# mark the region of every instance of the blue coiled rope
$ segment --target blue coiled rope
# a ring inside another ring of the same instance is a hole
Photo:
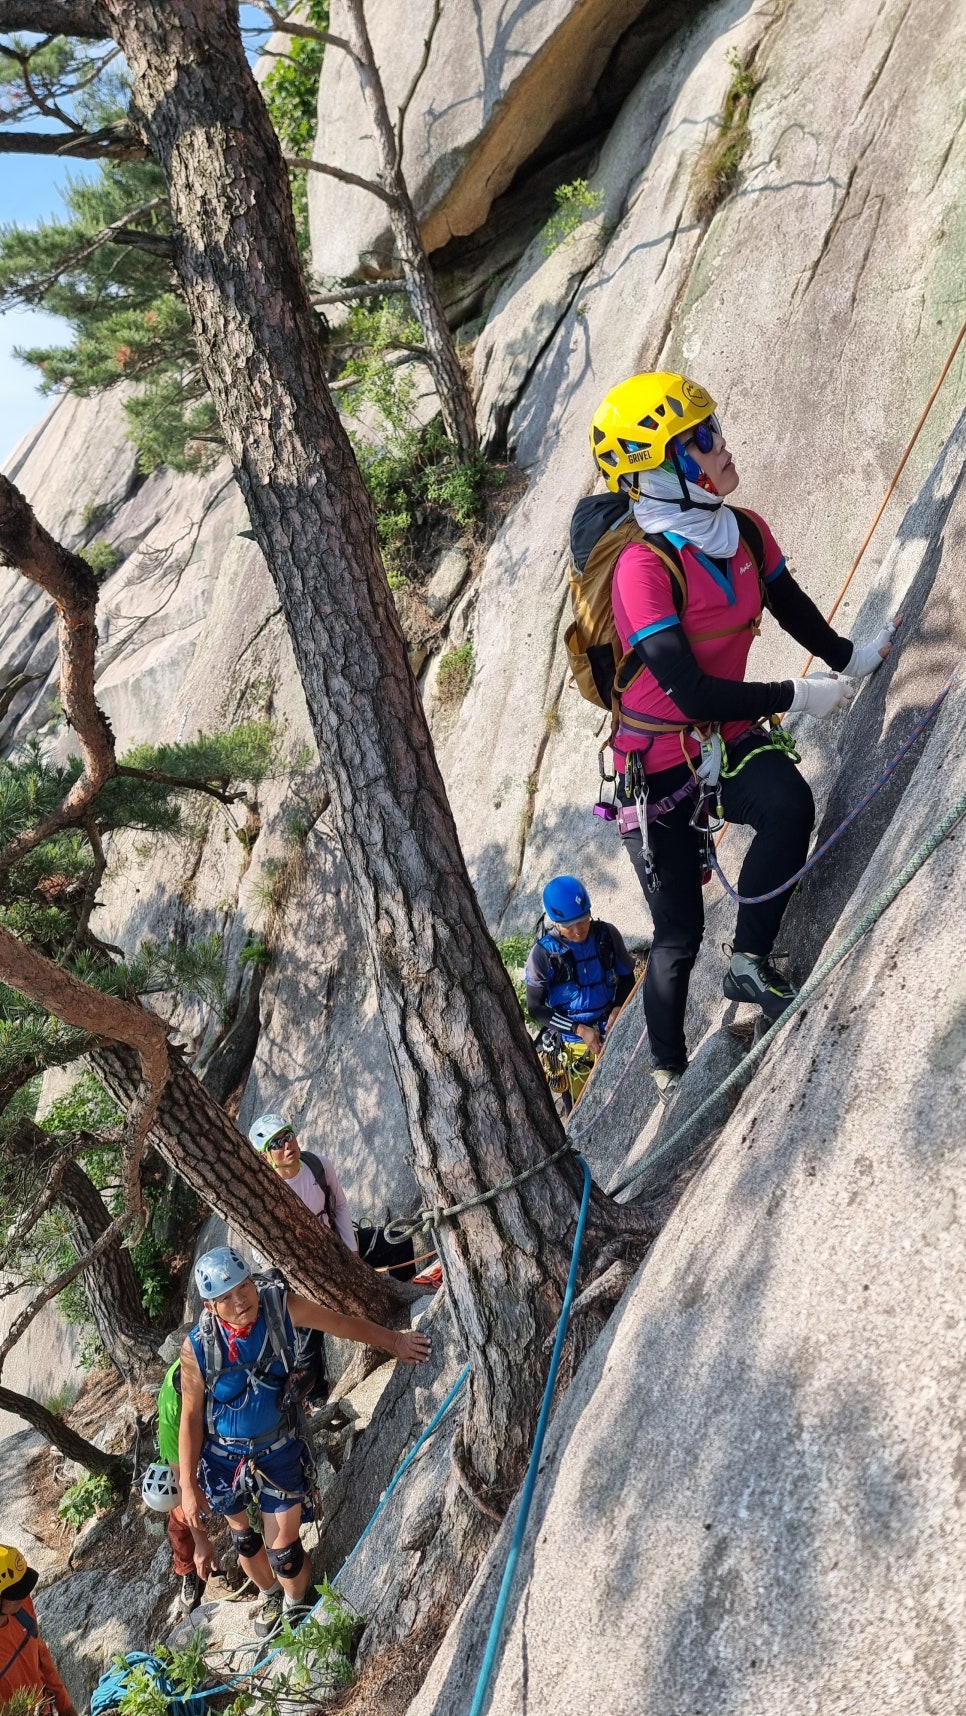
[[[527,1526],[556,1380],[570,1316],[587,1217],[592,1182],[589,1168],[585,1160],[578,1156],[584,1179],[583,1190],[569,1273],[543,1399],[530,1460],[521,1494],[519,1512],[507,1559],[469,1716],[481,1716],[501,1640],[507,1608]]]

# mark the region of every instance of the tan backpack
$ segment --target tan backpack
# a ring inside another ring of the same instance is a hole
[[[647,546],[667,566],[677,615],[684,616],[688,599],[687,581],[679,552],[664,534],[645,534],[636,521],[625,497],[608,494],[585,497],[578,502],[571,523],[569,581],[573,620],[564,635],[573,682],[586,700],[613,713],[615,726],[619,717],[620,699],[644,669],[634,651],[624,653],[613,615],[612,584],[615,567],[624,548],[635,541]],[[761,582],[763,577],[764,545],[757,523],[745,513],[735,509],[742,535]]]

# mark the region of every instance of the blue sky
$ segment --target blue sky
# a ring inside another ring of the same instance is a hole
[[[14,348],[67,342],[70,333],[65,323],[40,311],[20,307],[0,313],[0,465],[4,464],[15,445],[48,408],[50,401],[37,390],[38,371],[14,358]],[[66,163],[43,157],[9,157],[3,157],[0,222],[28,224],[63,213],[59,192],[69,180],[95,174],[94,164],[77,161]],[[253,6],[241,6],[242,24],[265,26],[264,15]],[[253,55],[256,38],[248,36],[250,59]]]

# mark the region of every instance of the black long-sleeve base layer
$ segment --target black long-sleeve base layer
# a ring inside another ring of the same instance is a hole
[[[775,682],[738,681],[707,674],[699,666],[681,625],[670,626],[639,641],[634,653],[688,720],[699,723],[753,720],[788,711],[793,700],[794,682],[790,680]],[[770,611],[780,626],[804,648],[837,672],[842,672],[852,654],[852,642],[836,633],[786,569],[767,587]]]

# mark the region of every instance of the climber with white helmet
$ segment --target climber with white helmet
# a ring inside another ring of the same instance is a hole
[[[357,1252],[357,1245],[349,1206],[332,1161],[327,1156],[302,1150],[293,1127],[280,1113],[270,1113],[260,1116],[250,1127],[248,1136],[255,1149],[266,1155],[273,1169],[286,1184],[326,1226],[337,1232],[349,1251]]]
[[[768,718],[796,711],[824,720],[847,708],[859,681],[882,665],[901,617],[863,644],[837,634],[797,583],[764,519],[725,503],[740,481],[711,396],[702,386],[675,372],[637,374],[610,391],[594,415],[590,436],[593,459],[610,492],[625,499],[631,512],[611,583],[612,620],[623,652],[614,682],[619,718],[612,744],[619,780],[620,828],[655,925],[644,989],[644,1005],[658,1090],[667,1099],[688,1064],[684,1025],[689,980],[703,934],[702,880],[707,871],[708,800],[725,819],[755,830],[738,879],[742,896],[768,895],[797,871],[806,856],[814,820],[812,792],[794,765],[787,735]],[[796,991],[769,960],[791,891],[759,904],[740,906],[724,995],[758,1005],[770,1021],[782,1015]],[[745,681],[746,662],[765,607],[798,645],[828,664],[831,672],[769,682]]]
[[[185,1341],[181,1353],[182,1409],[179,1444],[182,1508],[190,1530],[201,1529],[206,1506],[225,1518],[243,1570],[263,1594],[264,1606],[254,1629],[263,1637],[276,1629],[283,1611],[290,1617],[303,1613],[312,1571],[298,1535],[304,1509],[310,1508],[315,1482],[312,1458],[289,1409],[286,1385],[293,1372],[297,1329],[309,1328],[385,1350],[408,1366],[430,1358],[430,1342],[422,1332],[386,1329],[369,1321],[321,1308],[274,1281],[254,1282],[249,1264],[229,1245],[205,1253],[195,1266],[195,1282],[206,1308]],[[256,1530],[248,1516],[249,1503],[258,1509],[262,1531]]]
[[[559,875],[546,884],[542,898],[544,915],[549,927],[532,946],[525,969],[526,1003],[531,1019],[545,1028],[540,1042],[541,1058],[553,1087],[559,1090],[565,1111],[570,1111],[604,1045],[604,1037],[633,988],[633,962],[617,929],[610,923],[592,918],[590,897],[582,883],[571,875]]]
[[[181,1579],[180,1603],[190,1613],[201,1601],[209,1576],[218,1573],[214,1548],[203,1526],[191,1529],[185,1519],[181,1503],[179,1457],[179,1436],[182,1405],[181,1394],[180,1357],[168,1368],[159,1390],[157,1439],[159,1459],[146,1468],[141,1487],[142,1501],[153,1511],[165,1515],[166,1530],[172,1551],[175,1576]]]
[[[385,1265],[392,1269],[398,1279],[411,1280],[416,1274],[412,1241],[386,1242],[384,1226],[375,1227],[365,1223],[355,1224],[333,1162],[327,1155],[302,1149],[292,1125],[279,1112],[261,1115],[250,1127],[248,1137],[257,1151],[265,1153],[273,1168],[286,1185],[318,1218],[322,1224],[336,1232],[348,1249],[374,1268]],[[307,1352],[315,1354],[319,1364],[320,1380],[310,1397],[318,1401],[325,1398],[324,1367],[324,1342],[311,1331],[305,1341]]]

